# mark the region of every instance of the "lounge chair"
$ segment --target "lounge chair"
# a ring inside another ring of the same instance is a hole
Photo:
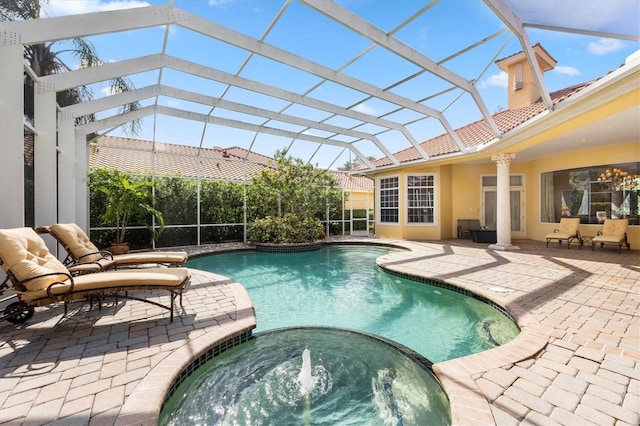
[[[17,297],[18,301],[8,305],[0,317],[14,323],[21,323],[27,320],[33,315],[35,307],[61,302],[65,303],[65,316],[68,303],[75,300],[86,299],[92,301],[99,301],[108,295],[142,301],[170,310],[170,320],[173,321],[175,300],[179,295],[181,307],[183,290],[190,280],[190,272],[185,268],[154,268],[115,270],[92,274],[73,276],[61,261],[50,253],[43,239],[31,228],[15,228],[13,229],[0,229],[0,264],[8,276],[0,286],[0,295],[12,291]],[[164,305],[155,301],[129,295],[128,292],[136,290],[167,290],[170,295],[170,304]]]
[[[135,252],[119,255],[114,255],[107,251],[98,249],[90,240],[84,231],[75,224],[54,224],[47,227],[40,227],[35,230],[39,233],[50,233],[69,254],[63,263],[72,269],[73,273],[82,273],[102,271],[145,264],[154,264],[168,266],[183,266],[188,259],[188,254],[184,251],[153,251]]]
[[[605,219],[602,230],[598,232],[596,236],[591,240],[592,252],[595,248],[595,245],[599,243],[602,249],[605,244],[616,244],[618,247],[618,253],[620,253],[623,245],[626,245],[627,249],[630,250],[630,244],[628,241],[626,232],[628,227],[628,219]]]
[[[554,240],[558,240],[558,244],[561,245],[563,240],[567,240],[567,248],[569,249],[572,241],[575,240],[579,243],[581,242],[579,229],[580,222],[580,218],[561,218],[559,228],[554,229],[553,233],[548,234],[546,237],[546,246],[549,246],[550,241]]]

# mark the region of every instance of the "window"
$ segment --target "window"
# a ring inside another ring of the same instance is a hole
[[[399,219],[399,214],[398,210],[399,206],[399,181],[398,177],[394,177],[390,178],[384,178],[380,179],[380,223],[398,223]]]
[[[514,92],[523,88],[522,69],[522,63],[519,63],[515,65],[514,79]]]
[[[605,218],[627,218],[630,225],[639,225],[640,199],[637,194],[640,186],[640,163],[634,162],[598,166],[594,167],[564,170],[545,173],[541,175],[541,222],[558,223],[561,217],[580,217],[581,223],[590,224],[598,224],[603,222]]]
[[[435,179],[433,175],[420,175],[418,176],[408,176],[407,187],[407,223],[435,223]]]

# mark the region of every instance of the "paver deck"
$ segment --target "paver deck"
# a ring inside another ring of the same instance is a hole
[[[525,240],[514,240],[520,251],[495,251],[469,240],[426,242],[375,239],[376,243],[396,244],[411,249],[379,257],[379,266],[404,273],[438,279],[463,287],[496,301],[513,313],[523,332],[512,342],[483,353],[435,364],[433,368],[450,396],[454,424],[543,425],[640,425],[640,256],[638,251],[571,249]],[[38,308],[34,317],[23,325],[0,324],[0,424],[123,425],[155,424],[165,393],[177,374],[195,354],[256,325],[252,304],[243,286],[225,277],[192,269],[193,278],[184,295],[184,312],[170,324],[167,311],[141,302],[121,300],[90,311],[87,304],[74,305],[64,319],[62,305]],[[192,254],[230,248],[225,245],[194,248]]]

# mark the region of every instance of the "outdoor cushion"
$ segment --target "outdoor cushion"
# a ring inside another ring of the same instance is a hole
[[[85,292],[96,293],[103,291],[107,293],[119,291],[119,288],[126,288],[127,290],[142,289],[150,290],[156,288],[179,288],[188,277],[188,270],[184,268],[147,268],[142,270],[122,270],[106,271],[102,273],[77,276],[73,278],[73,293],[78,294]],[[66,279],[59,285],[53,286],[50,291],[52,296],[63,295],[69,291],[71,284],[71,279]],[[46,287],[38,290],[31,290],[22,294],[25,300],[38,299],[48,297]]]
[[[147,251],[143,252],[135,252],[119,255],[114,255],[113,258],[117,266],[149,263],[174,264],[182,264],[188,259],[188,254],[184,251]]]
[[[67,280],[68,272],[65,266],[54,256],[50,253],[44,241],[30,228],[17,228],[13,229],[0,229],[0,256],[2,260],[2,266],[5,271],[11,271],[17,280],[22,281],[29,291],[39,291],[46,288],[54,282]],[[41,277],[35,279],[27,280],[32,277]]]
[[[78,263],[86,263],[98,261],[104,257],[98,248],[91,242],[86,234],[79,226],[73,223],[67,224],[54,224],[49,227],[50,233],[57,239],[64,242],[65,249],[71,252],[74,258],[76,258]]]
[[[600,235],[598,235],[593,238],[593,242],[614,242],[616,243],[624,239],[625,237],[628,226],[628,219],[606,219],[604,223],[603,228]]]

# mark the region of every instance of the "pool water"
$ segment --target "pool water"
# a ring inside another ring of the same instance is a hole
[[[179,387],[162,409],[161,425],[348,425],[442,425],[451,424],[449,403],[438,382],[428,370],[409,353],[361,333],[335,329],[297,328],[262,333],[245,343],[227,351],[203,365]]]
[[[377,257],[395,250],[387,247],[360,245],[325,245],[321,250],[301,253],[265,253],[250,251],[241,251],[196,258],[189,261],[188,266],[229,277],[243,285],[247,290],[255,306],[257,325],[256,332],[288,327],[307,326],[325,326],[359,330],[395,341],[415,351],[435,363],[483,351],[512,340],[520,332],[515,323],[495,308],[477,299],[449,290],[397,277],[383,271],[374,263]]]

